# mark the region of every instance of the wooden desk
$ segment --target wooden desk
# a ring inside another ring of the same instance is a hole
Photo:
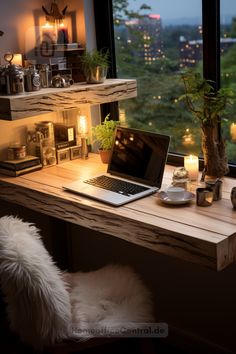
[[[177,257],[184,260],[197,263],[219,271],[223,269],[236,260],[236,212],[232,207],[230,199],[230,193],[232,186],[236,185],[236,179],[225,178],[223,184],[223,199],[213,203],[212,207],[197,207],[195,202],[182,206],[163,205],[155,195],[150,196],[117,208],[113,207],[64,191],[62,185],[76,179],[83,179],[107,170],[107,166],[101,163],[99,157],[95,154],[90,154],[88,160],[75,160],[15,178],[1,175],[0,180],[0,199],[21,205],[42,213],[113,236],[117,237],[164,254]],[[173,167],[166,166],[162,189],[171,182]]]

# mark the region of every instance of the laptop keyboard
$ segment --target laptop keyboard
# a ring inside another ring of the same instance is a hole
[[[148,189],[148,188],[125,181],[114,178],[108,176],[102,175],[85,181],[83,182],[97,187],[98,187],[114,192],[125,195],[129,196],[130,195],[134,195],[144,191]]]

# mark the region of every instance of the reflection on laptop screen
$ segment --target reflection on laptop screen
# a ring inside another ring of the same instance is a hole
[[[169,136],[133,129],[117,127],[115,135],[111,160],[108,167],[108,172],[114,175],[134,180],[141,183],[145,183],[152,186],[160,187],[161,185],[163,174],[167,156],[170,138]]]

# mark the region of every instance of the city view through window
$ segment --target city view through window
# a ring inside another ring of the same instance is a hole
[[[178,98],[185,92],[181,78],[181,71],[190,69],[202,74],[202,17],[201,0],[151,0],[147,1],[131,0],[113,0],[113,9],[117,68],[117,77],[130,78],[136,78],[138,83],[138,97],[131,100],[126,100],[120,103],[121,119],[123,113],[128,124],[133,127],[160,132],[171,136],[170,152],[201,155],[201,142],[200,125],[179,101]],[[221,8],[221,86],[230,87],[236,91],[236,4],[235,0],[223,0]],[[230,162],[236,163],[236,104],[230,108],[229,114],[222,118],[222,130],[227,142],[227,152]]]

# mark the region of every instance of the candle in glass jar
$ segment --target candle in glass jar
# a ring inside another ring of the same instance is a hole
[[[199,161],[198,157],[193,155],[189,155],[184,157],[184,166],[187,171],[188,171],[190,180],[196,180],[198,179]]]
[[[82,115],[78,116],[78,118],[77,129],[79,133],[79,134],[84,135],[86,135],[88,133],[87,118],[85,115]]]

